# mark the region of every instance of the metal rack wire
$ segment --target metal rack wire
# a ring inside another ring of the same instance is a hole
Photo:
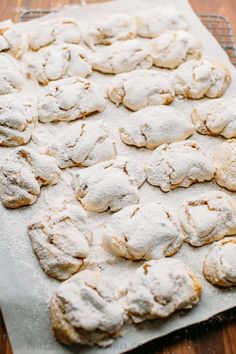
[[[213,35],[217,40],[222,47],[227,53],[232,63],[236,68],[236,47],[233,34],[232,27],[230,23],[226,17],[220,15],[210,14],[197,14],[203,23]],[[22,10],[20,17],[20,21],[26,21],[38,18],[42,16],[57,11],[55,10],[33,9]]]

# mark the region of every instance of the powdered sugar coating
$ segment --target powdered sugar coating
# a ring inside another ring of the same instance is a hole
[[[106,125],[101,121],[82,123],[78,122],[68,128],[47,147],[47,154],[54,156],[57,160],[60,168],[64,168],[76,166],[84,167],[88,167],[103,161],[114,159],[116,156],[115,144],[109,133]]]
[[[141,69],[128,73],[120,74],[113,78],[107,88],[107,94],[110,100],[114,103],[118,105],[122,103],[123,105],[131,110],[136,111],[145,107],[149,106],[153,106],[171,103],[174,100],[175,96],[174,90],[167,75],[153,70],[147,70]]]
[[[35,97],[28,96],[21,94],[9,94],[0,96],[0,146],[14,147],[28,143],[31,137],[32,131],[38,119],[38,115],[36,101]]]
[[[182,244],[183,238],[177,225],[172,216],[170,211],[158,203],[150,203],[146,204],[139,204],[128,206],[116,213],[112,215],[108,222],[104,225],[104,236],[103,238],[104,246],[116,254],[117,256],[133,260],[144,260],[158,259],[167,256],[171,256],[178,251]]]
[[[116,285],[112,280],[101,273],[85,270],[65,281],[57,288],[51,302],[51,308],[52,326],[55,337],[61,342],[68,344],[73,343],[92,345],[96,344],[102,347],[108,346],[113,342],[114,338],[120,335],[122,328],[127,316],[122,301],[122,293],[119,292]]]
[[[123,142],[128,145],[133,145],[139,147],[145,147],[149,149],[154,149],[160,145],[166,143],[170,143],[180,141],[186,139],[194,133],[194,127],[184,111],[180,111],[170,106],[154,106],[145,108],[144,108],[130,115],[127,120],[120,129],[120,136]]]
[[[127,303],[127,308],[134,322],[140,322],[144,320],[151,319],[165,318],[169,316],[177,310],[190,308],[198,302],[201,294],[201,285],[196,277],[188,268],[184,263],[179,260],[172,258],[164,258],[166,259],[154,260],[145,263],[136,270],[131,278],[128,288]]]
[[[89,246],[91,242],[91,233],[86,224],[86,212],[79,206],[69,204],[65,204],[55,210],[51,209],[45,214],[37,216],[29,226],[28,231],[31,241],[33,250],[38,258],[40,264],[44,271],[51,277],[61,280],[67,279],[78,271],[83,264],[83,259],[87,257],[89,253]]]
[[[139,200],[138,188],[145,182],[145,176],[142,164],[125,158],[119,158],[115,160],[100,163],[86,169],[76,174],[73,181],[72,186],[75,192],[76,197],[82,204],[86,210],[101,212],[108,210],[115,212],[130,204],[136,204]]]
[[[4,206],[8,208],[17,208],[35,203],[40,193],[40,187],[48,185],[50,186],[57,183],[60,172],[55,159],[52,157],[40,154],[29,148],[18,148],[7,158],[1,167],[0,174],[0,198]]]
[[[7,20],[0,23],[0,52],[8,53],[12,55],[17,58],[21,58],[22,55],[26,52],[28,48],[28,44],[26,35],[16,26],[14,24],[11,20]]]
[[[192,119],[197,131],[202,134],[216,136],[220,135],[226,138],[231,138],[236,137],[236,97],[229,99],[214,100],[206,102],[194,108],[192,112]]]
[[[80,44],[81,35],[78,23],[74,19],[64,18],[62,19],[52,20],[48,20],[39,25],[29,33],[29,44],[32,50],[37,51],[42,48],[54,44],[62,44],[66,43],[73,44]]]
[[[201,194],[194,198],[189,199],[183,204],[179,210],[179,218],[182,229],[186,236],[185,241],[194,246],[200,246],[219,240],[228,235],[232,235],[236,233],[236,203],[231,197],[224,193],[219,191],[212,191]]]
[[[218,286],[225,287],[230,287],[236,285],[236,238],[229,238],[222,240],[215,243],[214,244],[205,258],[203,268],[203,272],[206,279],[211,283]]]
[[[36,53],[28,57],[28,70],[30,75],[33,74],[40,84],[47,85],[51,81],[62,79],[68,77],[78,76],[84,78],[91,74],[92,72],[89,55],[88,51],[84,48],[82,46],[70,44],[64,44],[60,45],[54,45],[41,49]]]
[[[214,176],[214,168],[210,159],[205,154],[199,144],[190,140],[168,144],[163,144],[154,151],[150,160],[146,168],[147,181],[152,185],[160,187],[162,191],[166,192],[179,187],[188,187],[192,184],[198,182],[210,181]]]
[[[44,94],[39,99],[38,109],[39,111],[39,120],[45,123],[55,121],[71,121],[88,116],[90,114],[96,112],[102,112],[105,108],[105,99],[102,90],[100,86],[87,80],[76,77],[51,82],[48,86]]]
[[[13,93],[22,89],[24,82],[24,77],[21,69],[18,63],[11,55],[7,54],[3,53],[5,54],[0,54],[0,95],[4,95],[6,94]]]

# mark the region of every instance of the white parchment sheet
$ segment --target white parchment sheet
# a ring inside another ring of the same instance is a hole
[[[14,354],[61,354],[65,353],[98,354],[116,354],[127,351],[155,338],[160,337],[173,331],[207,319],[214,315],[232,307],[236,306],[236,288],[223,290],[217,289],[205,281],[202,275],[202,261],[210,246],[204,246],[196,249],[185,244],[175,256],[190,265],[202,282],[203,292],[200,303],[191,310],[179,313],[164,321],[151,321],[138,325],[125,328],[123,336],[114,341],[113,345],[105,349],[82,347],[78,346],[72,349],[68,349],[55,341],[50,328],[50,314],[49,307],[51,295],[60,282],[50,278],[42,271],[36,258],[33,253],[27,231],[27,226],[35,215],[46,209],[53,203],[59,203],[59,198],[67,198],[73,196],[70,186],[71,173],[76,172],[74,168],[69,171],[63,171],[62,176],[56,186],[48,188],[42,187],[39,199],[33,206],[12,210],[7,210],[0,205],[0,304],[12,345]],[[190,31],[202,42],[204,55],[222,60],[232,73],[232,82],[224,97],[232,97],[236,92],[236,71],[230,63],[225,53],[217,42],[202,24],[189,5],[186,0],[117,0],[110,2],[63,9],[59,13],[26,23],[18,24],[24,29],[31,29],[46,18],[68,16],[76,19],[83,25],[94,19],[98,19],[117,12],[129,13],[133,14],[141,10],[160,5],[166,6],[172,2],[183,14],[189,23]],[[186,189],[182,188],[166,193],[162,193],[159,188],[152,187],[146,183],[140,189],[140,202],[160,201],[175,213],[179,205],[186,199],[208,190],[221,189],[214,182],[192,185]],[[151,154],[150,150],[131,148],[120,142],[118,128],[123,121],[127,120],[130,112],[123,107],[118,107],[107,101],[107,107],[104,112],[87,118],[89,121],[101,119],[106,123],[115,139],[119,155],[128,155],[134,159],[138,159],[145,162]],[[52,135],[60,133],[65,126],[75,124],[71,123],[40,124],[36,131],[34,140],[28,145],[39,150],[34,141],[42,145],[46,144]],[[112,278],[117,277],[117,283],[125,278],[124,273],[131,273],[138,265],[130,262],[122,261],[113,266],[104,267],[104,272],[112,273]],[[203,136],[195,133],[191,139],[200,142],[210,157],[216,146],[225,139]],[[106,212],[101,214],[91,213],[89,222],[94,232],[94,238],[99,244],[99,225],[110,217]],[[100,82],[104,88],[112,76],[93,73],[89,80]],[[192,101],[177,101],[172,105],[186,111],[200,102]],[[37,93],[39,89],[35,82],[26,82],[23,92]],[[0,164],[13,149],[5,148],[0,148]],[[99,262],[103,260],[103,254],[99,255],[94,252],[93,257]],[[235,198],[234,194],[223,190]]]

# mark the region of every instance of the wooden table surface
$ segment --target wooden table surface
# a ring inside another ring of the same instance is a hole
[[[236,354],[236,309],[233,309],[206,322],[192,326],[187,329],[181,330],[167,336],[161,339],[153,341],[133,351],[132,354],[222,354]],[[78,4],[79,0],[0,0],[0,20],[11,18],[17,22],[21,7],[28,8],[44,8],[46,9],[58,6],[58,4]],[[211,13],[224,15],[229,19],[232,25],[234,34],[236,35],[236,0],[189,0],[193,8],[198,13]],[[12,354],[9,340],[6,331],[3,320],[0,312],[0,354]],[[88,3],[93,2],[101,2],[104,0],[87,0]]]

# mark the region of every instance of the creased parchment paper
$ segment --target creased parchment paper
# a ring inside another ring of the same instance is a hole
[[[202,275],[202,261],[210,246],[205,246],[195,249],[186,244],[181,249],[174,257],[178,258],[189,264],[199,277],[203,286],[203,293],[200,303],[191,310],[179,313],[164,321],[150,321],[137,326],[129,326],[124,329],[124,335],[116,340],[112,346],[105,349],[83,347],[79,346],[69,349],[59,344],[55,341],[50,328],[50,316],[49,305],[52,292],[60,283],[50,278],[42,271],[32,250],[27,231],[27,227],[33,217],[50,206],[58,204],[63,199],[73,200],[73,194],[70,187],[71,174],[76,173],[76,168],[68,171],[64,171],[58,185],[48,188],[42,188],[40,197],[33,206],[12,210],[8,210],[0,206],[1,229],[0,264],[0,303],[14,353],[19,354],[49,353],[53,354],[72,353],[93,354],[97,353],[114,354],[127,351],[155,338],[160,337],[173,331],[207,319],[212,316],[236,305],[236,289],[219,290],[205,281]],[[26,30],[31,29],[40,21],[57,16],[66,16],[74,18],[83,25],[94,19],[98,19],[117,12],[132,13],[161,4],[165,6],[172,3],[183,13],[189,23],[190,31],[203,43],[203,51],[206,56],[213,57],[223,61],[232,72],[232,82],[224,97],[232,97],[236,92],[236,72],[225,53],[217,42],[202,24],[189,5],[186,0],[118,0],[111,2],[63,9],[56,14],[50,15],[40,19],[18,25]],[[103,271],[109,274],[120,282],[127,278],[126,273],[130,274],[139,264],[126,261],[117,261],[112,265],[108,266],[105,261],[108,255],[99,250],[100,231],[99,226],[109,218],[109,213],[98,214],[90,213],[89,221],[94,233],[95,245],[90,258],[90,265],[99,263]],[[197,184],[186,189],[180,188],[165,194],[158,189],[145,183],[140,190],[140,202],[160,201],[175,213],[178,207],[185,199],[210,190],[221,189],[213,182]],[[115,139],[119,155],[128,155],[134,159],[138,159],[145,162],[152,153],[148,150],[128,147],[120,142],[118,128],[122,122],[126,120],[130,112],[122,107],[117,108],[108,101],[106,110],[102,113],[88,117],[89,121],[103,119],[106,123]],[[34,138],[29,145],[39,151],[56,134],[62,131],[64,127],[75,123],[61,123],[57,124],[39,125],[34,134]],[[216,146],[225,139],[202,136],[196,133],[192,139],[200,142],[210,157]],[[89,79],[99,82],[105,87],[111,76],[94,73]],[[195,101],[180,101],[176,100],[173,106],[186,110],[199,103]],[[23,92],[33,93],[38,91],[36,83],[27,81]],[[0,148],[0,163],[14,149]],[[233,193],[223,191],[235,197]]]

